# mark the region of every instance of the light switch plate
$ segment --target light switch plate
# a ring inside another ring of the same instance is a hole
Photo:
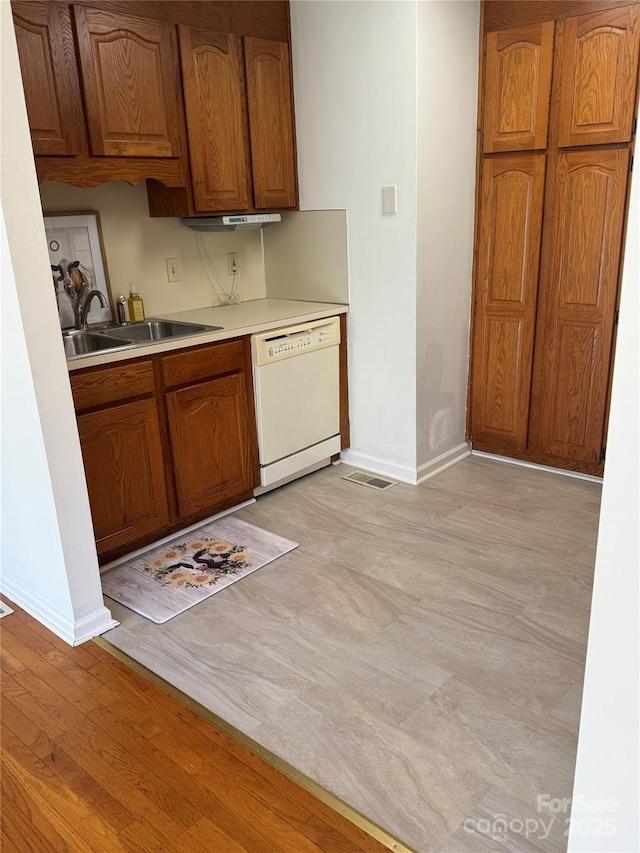
[[[394,185],[386,185],[382,187],[382,209],[383,215],[393,215],[397,214],[397,185],[393,184]]]

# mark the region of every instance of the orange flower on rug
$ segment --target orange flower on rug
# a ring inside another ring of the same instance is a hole
[[[144,565],[143,570],[162,585],[176,589],[187,588],[195,588],[214,585],[221,579],[237,573],[251,565],[251,559],[246,546],[235,544],[220,538],[199,537],[198,539],[172,546],[161,556]]]

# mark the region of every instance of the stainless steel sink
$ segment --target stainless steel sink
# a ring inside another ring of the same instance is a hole
[[[224,327],[188,323],[179,321],[167,321],[149,317],[145,322],[119,326],[99,325],[87,331],[69,330],[63,332],[63,341],[67,359],[77,358],[112,349],[132,348],[159,341],[189,336],[206,332],[221,331]]]
[[[107,334],[72,330],[63,333],[63,340],[66,357],[69,358],[82,355],[87,355],[110,349],[123,347],[129,345],[130,341],[128,339],[124,341],[119,338],[114,338]]]
[[[115,328],[108,328],[103,334],[136,343],[140,342],[157,341],[212,331],[220,331],[223,327],[217,326],[207,326],[183,322],[167,321],[151,318],[141,323],[137,323]]]

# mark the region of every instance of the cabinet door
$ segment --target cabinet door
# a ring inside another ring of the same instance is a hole
[[[155,400],[141,400],[78,416],[78,426],[86,474],[96,542],[100,554],[126,544],[168,525],[168,513],[163,458]]]
[[[32,2],[13,2],[12,7],[16,37],[34,154],[39,155],[74,155],[86,151],[85,122],[82,106],[69,8],[56,3]]]
[[[484,152],[499,152],[546,148],[548,125],[553,55],[554,23],[550,21],[520,28],[488,33],[486,45],[486,76],[484,100]]]
[[[546,235],[541,273],[529,443],[532,450],[559,458],[597,465],[600,458],[606,410],[606,400],[622,240],[629,153],[627,149],[559,153],[554,178],[547,191],[551,227]]]
[[[248,418],[249,417],[244,374],[238,373],[176,390],[167,395],[169,420],[180,515],[186,517],[218,505],[226,498],[246,491],[252,487],[252,459]]]
[[[531,370],[533,351],[546,158],[544,154],[502,155],[485,161],[483,168],[474,335],[472,409],[472,435],[475,448],[495,452],[526,449],[529,410]]]
[[[248,37],[244,39],[254,196],[256,209],[296,207],[297,203],[296,167],[293,116],[293,100],[288,45],[284,43]]]
[[[180,153],[177,137],[176,70],[171,26],[164,22],[119,15],[81,6],[74,6],[82,78],[85,92],[91,151],[93,155],[156,157],[177,157]]]
[[[181,62],[189,141],[195,207],[198,212],[222,210],[226,211],[245,210],[249,208],[248,157],[248,133],[244,92],[245,88],[241,38],[233,35],[202,32],[186,26],[179,26]]]
[[[558,26],[559,57],[561,64],[561,88],[558,145],[562,147],[628,142],[631,138],[635,106],[640,32],[640,7],[635,5],[567,19]]]

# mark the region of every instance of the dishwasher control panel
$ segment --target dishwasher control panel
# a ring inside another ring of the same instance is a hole
[[[340,320],[336,317],[282,329],[278,329],[252,336],[252,347],[253,361],[255,365],[265,364],[332,346],[340,344]]]

